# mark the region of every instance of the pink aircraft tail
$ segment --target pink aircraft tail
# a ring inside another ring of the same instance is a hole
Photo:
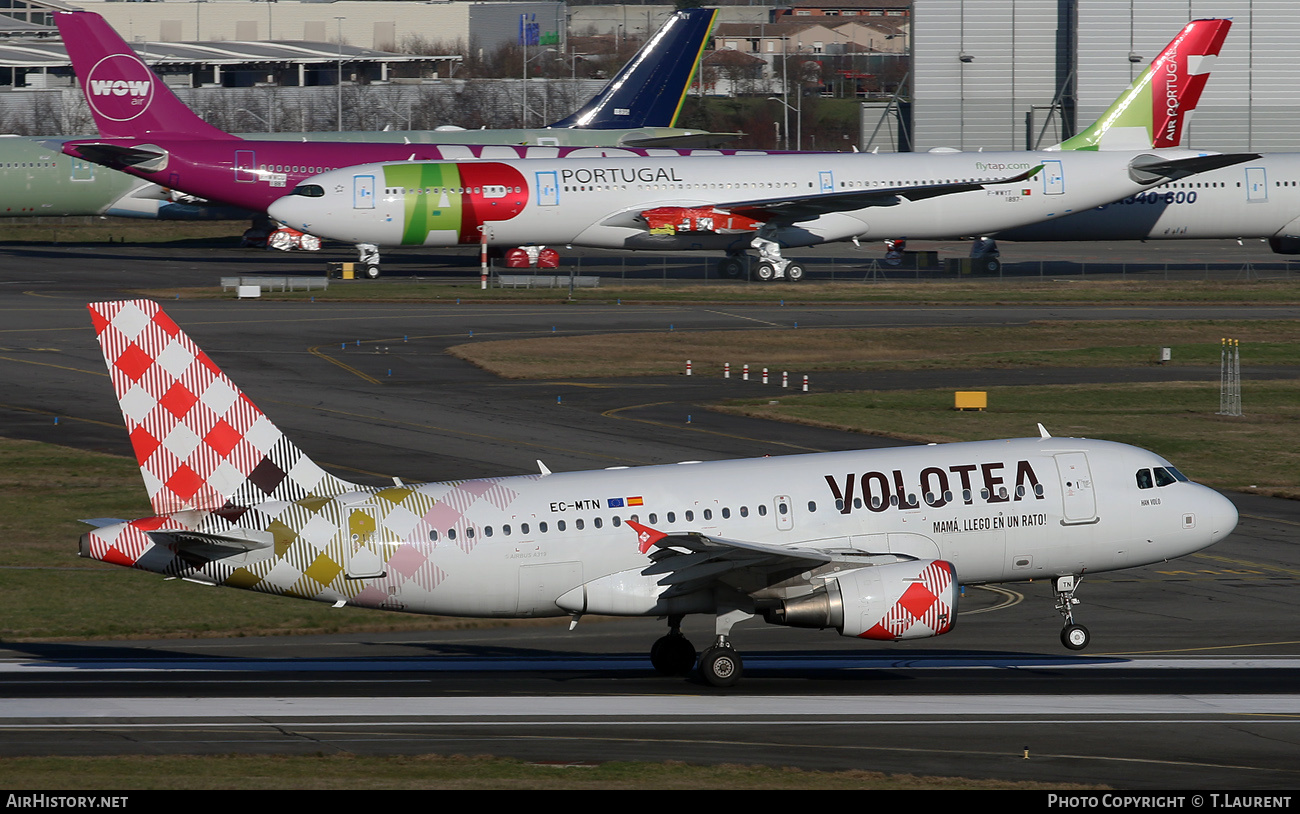
[[[357,487],[324,472],[284,435],[152,300],[92,303],[88,307],[153,508],[158,515],[185,510],[214,510],[229,506],[251,506],[270,500],[291,500],[341,494]]]
[[[100,135],[106,138],[141,138],[153,135],[210,139],[231,139],[236,138],[207,123],[182,102],[99,14],[82,11],[57,11],[54,17]]]

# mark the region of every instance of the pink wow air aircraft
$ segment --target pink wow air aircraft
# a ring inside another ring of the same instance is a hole
[[[1230,24],[1226,19],[1191,22],[1080,142],[1068,142],[1056,151],[900,154],[748,154],[731,151],[466,147],[310,143],[244,142],[211,127],[188,110],[96,14],[60,11],[55,16],[104,139],[67,142],[64,152],[113,166],[191,195],[270,213],[291,228],[373,249],[382,246],[449,246],[484,243],[492,247],[567,244],[614,248],[725,251],[721,272],[734,277],[749,264],[743,253],[752,246],[762,256],[753,273],[761,279],[802,279],[803,267],[781,256],[781,248],[864,238],[946,238],[986,234],[1106,204],[1165,182],[1253,158],[1178,149],[1183,122],[1197,101]],[[363,170],[341,169],[377,161]]]
[[[367,488],[329,475],[281,432],[154,301],[91,303],[90,314],[155,513],[134,521],[100,520],[80,539],[80,556],[175,577],[345,606],[467,617],[639,616],[667,617],[669,631],[649,651],[652,665],[666,675],[685,675],[696,666],[697,650],[679,631],[685,614],[714,615],[716,638],[697,660],[705,681],[727,687],[741,677],[742,661],[729,640],[733,625],[756,616],[777,625],[835,630],[844,636],[889,641],[937,636],[953,629],[961,585],[1052,579],[1067,649],[1086,648],[1090,633],[1072,618],[1080,576],[1147,565],[1190,554],[1226,537],[1239,517],[1229,499],[1188,480],[1166,460],[1148,451],[1114,442],[1052,437],[1039,425],[1039,437],[558,473],[540,465],[536,475]]]

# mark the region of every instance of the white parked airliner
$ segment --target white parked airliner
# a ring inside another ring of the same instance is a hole
[[[1149,451],[1116,443],[1041,435],[1031,438],[561,473],[542,468],[534,475],[372,488],[342,481],[313,464],[153,302],[142,300],[91,304],[91,316],[155,513],[142,520],[107,522],[80,538],[81,556],[187,579],[336,604],[416,613],[499,618],[601,614],[667,617],[669,632],[651,649],[651,662],[663,674],[686,674],[697,664],[704,679],[718,687],[734,684],[743,670],[730,638],[733,625],[754,616],[781,625],[834,629],[844,636],[890,641],[943,635],[957,620],[959,586],[1051,578],[1065,622],[1061,640],[1072,650],[1086,647],[1090,634],[1073,620],[1076,587],[1081,576],[1151,564],[1189,554],[1226,537],[1238,521],[1233,503],[1209,488],[1190,482],[1167,461]],[[714,615],[716,638],[701,655],[679,632],[684,614]]]

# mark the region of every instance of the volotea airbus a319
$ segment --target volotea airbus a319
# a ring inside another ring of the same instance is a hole
[[[346,482],[324,471],[284,434],[152,300],[92,303],[91,316],[155,514],[133,521],[106,521],[80,538],[81,556],[189,580],[348,606],[467,617],[539,617],[592,614],[667,617],[668,633],[651,648],[651,663],[664,674],[686,674],[698,663],[703,678],[719,687],[736,683],[744,666],[730,640],[733,625],[756,616],[777,625],[837,630],[842,636],[889,641],[939,636],[953,629],[961,585],[1052,579],[1064,623],[1062,642],[1075,651],[1088,645],[1089,632],[1073,618],[1079,576],[1147,565],[1187,555],[1226,537],[1238,521],[1234,505],[1215,491],[1192,482],[1156,453],[1118,443],[1041,435],[1029,438],[573,472],[542,471],[533,475],[373,487]],[[715,616],[715,639],[700,655],[679,630],[687,613]]]

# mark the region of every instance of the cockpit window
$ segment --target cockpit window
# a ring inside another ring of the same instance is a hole
[[[290,195],[309,197],[324,197],[324,191],[322,186],[315,184],[304,184],[294,188]]]
[[[1148,489],[1153,488],[1154,484],[1152,478],[1151,470],[1145,469],[1139,469],[1136,474],[1137,486],[1141,489]]]
[[[1157,487],[1163,487],[1175,483],[1177,479],[1164,467],[1155,467],[1154,470]]]
[[[1180,482],[1188,482],[1189,480],[1187,477],[1173,466],[1169,466],[1165,468]]]

